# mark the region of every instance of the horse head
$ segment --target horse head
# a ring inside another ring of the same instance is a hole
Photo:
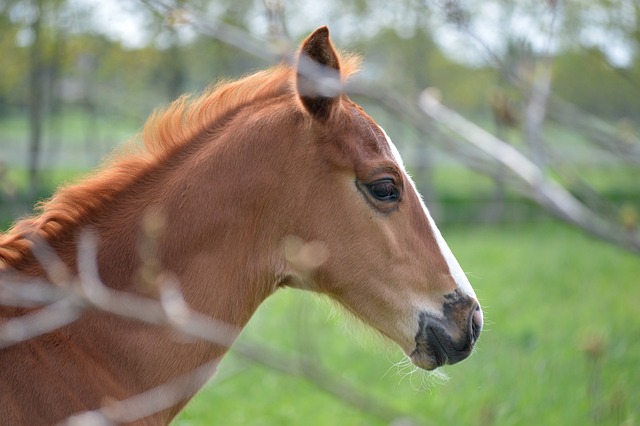
[[[466,276],[443,238],[403,164],[399,152],[381,127],[340,90],[340,59],[333,47],[326,26],[315,31],[302,43],[295,84],[299,110],[305,118],[300,142],[313,161],[298,157],[293,179],[301,182],[292,188],[300,202],[290,209],[291,233],[305,241],[318,241],[315,253],[312,249],[306,254],[322,258],[310,268],[300,267],[295,256],[290,256],[281,273],[283,283],[329,295],[358,317],[398,344],[415,365],[428,370],[463,360],[470,354],[482,328],[483,315],[475,294]]]

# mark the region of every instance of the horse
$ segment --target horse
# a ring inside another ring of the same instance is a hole
[[[358,70],[359,57],[338,52],[330,39],[328,27],[320,27],[302,41],[295,59],[231,82],[218,83],[198,97],[182,97],[150,116],[138,139],[134,139],[88,177],[62,187],[31,216],[16,221],[0,239],[0,283],[21,277],[56,287],[66,285],[52,279],[35,248],[45,246],[72,275],[83,269],[78,259],[79,235],[87,229],[95,236],[95,264],[104,288],[153,300],[159,295],[150,287],[163,270],[171,275],[189,309],[238,330],[245,326],[262,301],[282,287],[290,287],[326,295],[400,347],[413,364],[428,371],[469,357],[482,329],[483,313],[468,279],[443,238],[403,164],[400,154],[384,130],[344,93],[345,81]],[[0,424],[47,424],[63,421],[76,413],[99,409],[110,401],[121,401],[159,386],[212,361],[207,377],[214,375],[216,364],[228,350],[230,345],[180,338],[170,326],[149,324],[93,308],[66,325],[0,349]],[[184,406],[196,390],[180,401],[136,421],[140,424],[167,424]],[[35,307],[0,306],[2,324],[39,310]],[[149,269],[157,272],[145,280]]]

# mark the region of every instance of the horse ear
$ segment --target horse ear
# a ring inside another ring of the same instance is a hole
[[[298,95],[307,111],[316,118],[323,121],[329,118],[339,99],[341,91],[340,66],[338,56],[330,40],[328,27],[324,26],[316,30],[302,43],[298,59],[296,79],[296,87]]]

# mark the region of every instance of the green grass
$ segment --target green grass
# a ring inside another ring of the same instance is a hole
[[[79,108],[69,108],[57,115],[47,116],[43,123],[44,138],[62,136],[61,145],[83,147],[86,140],[107,139],[115,144],[126,140],[144,124],[145,117],[133,118],[126,114],[116,115],[99,112],[93,120],[86,112]],[[0,139],[5,143],[16,141],[22,145],[26,145],[23,141],[27,141],[28,135],[29,123],[27,114],[15,114],[0,118]]]
[[[554,223],[542,223],[535,225],[500,227],[445,229],[445,235],[471,279],[485,309],[486,327],[474,355],[463,363],[445,368],[449,382],[431,379],[424,390],[417,389],[423,378],[419,372],[411,376],[400,375],[392,364],[402,359],[400,350],[365,331],[351,319],[344,317],[329,301],[297,291],[282,291],[264,302],[240,338],[286,351],[311,356],[334,374],[367,393],[429,424],[498,425],[633,425],[640,421],[640,325],[640,258],[583,236],[579,231]],[[381,421],[369,414],[357,411],[302,379],[296,379],[244,361],[232,352],[223,360],[216,378],[195,397],[173,424],[178,425],[277,425],[298,424],[383,425]]]

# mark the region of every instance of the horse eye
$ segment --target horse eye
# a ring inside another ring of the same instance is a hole
[[[394,183],[391,179],[383,179],[368,185],[369,192],[377,199],[381,201],[397,201],[400,196],[400,192]]]

